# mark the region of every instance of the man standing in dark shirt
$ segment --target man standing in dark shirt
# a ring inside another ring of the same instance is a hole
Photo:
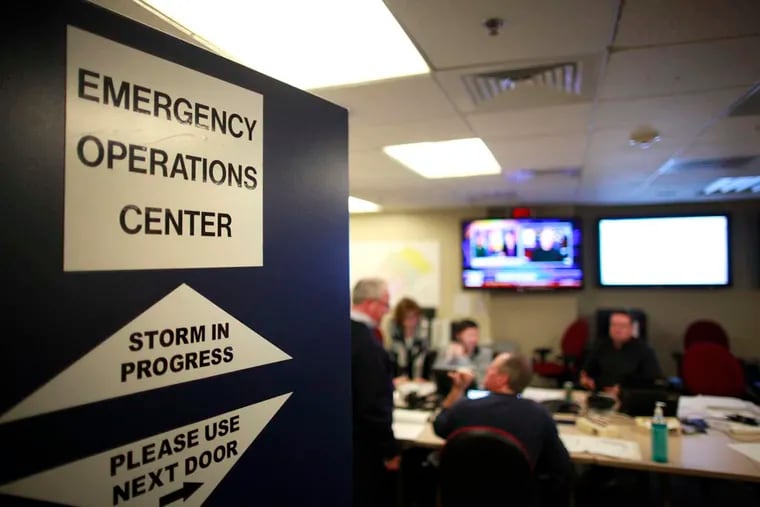
[[[602,390],[617,397],[621,387],[628,388],[651,387],[662,375],[656,356],[652,348],[643,341],[633,337],[633,318],[628,312],[620,311],[610,314],[609,335],[611,340],[602,340],[591,352],[580,374],[580,384],[591,391]]]
[[[389,295],[387,285],[384,280],[372,278],[358,281],[353,290],[351,316],[352,397],[353,435],[353,504],[357,507],[369,507],[383,505],[383,500],[388,488],[384,487],[385,470],[396,471],[400,465],[399,452],[392,428],[393,399],[392,366],[388,355],[373,334],[382,318],[389,311]]]
[[[496,357],[488,368],[482,386],[490,392],[488,396],[472,400],[461,398],[474,377],[469,370],[462,370],[452,373],[453,386],[443,403],[443,409],[434,421],[434,432],[444,439],[460,428],[472,426],[485,426],[497,428],[514,436],[522,444],[535,471],[542,484],[556,495],[558,491],[566,491],[572,467],[568,452],[559,437],[555,422],[546,408],[531,400],[521,398],[520,394],[532,378],[532,369],[527,360],[518,354],[504,353]]]

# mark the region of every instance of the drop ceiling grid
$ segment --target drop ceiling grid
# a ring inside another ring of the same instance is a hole
[[[618,30],[615,45],[621,47],[629,47],[681,43],[702,40],[751,35],[760,33],[760,3],[755,0],[732,0],[728,3],[724,0],[637,0],[626,2]]]
[[[412,36],[434,67],[439,70],[512,61],[544,59],[600,51],[608,42],[618,2],[607,0],[575,0],[571,2],[558,2],[554,0],[386,0],[386,4]],[[498,37],[490,37],[481,25],[482,20],[494,16],[505,18],[505,25]]]
[[[605,100],[636,98],[715,90],[752,85],[760,75],[760,37],[745,38],[719,41],[612,52],[601,87],[600,98]]]

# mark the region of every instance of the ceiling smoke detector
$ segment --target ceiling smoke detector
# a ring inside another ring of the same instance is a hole
[[[492,17],[486,19],[482,21],[482,25],[487,29],[490,36],[494,36],[498,35],[500,30],[504,24],[504,19],[499,17]]]
[[[656,143],[660,141],[661,137],[659,131],[651,127],[645,126],[646,127],[641,127],[631,132],[628,145],[642,149],[648,149]]]

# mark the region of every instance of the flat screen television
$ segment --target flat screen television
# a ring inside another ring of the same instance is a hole
[[[462,280],[464,288],[528,290],[569,289],[581,289],[584,282],[581,251],[582,241],[580,221],[574,218],[483,218],[464,221],[462,225],[462,257],[463,261]]]
[[[723,287],[731,285],[730,238],[730,224],[728,214],[705,215],[632,217],[611,217],[598,219],[598,265],[599,285],[603,287]]]

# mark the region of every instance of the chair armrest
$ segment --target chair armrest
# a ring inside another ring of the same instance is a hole
[[[559,357],[567,369],[568,368],[577,366],[578,360],[580,358],[574,355],[563,355]]]
[[[760,405],[760,382],[755,382],[745,388],[745,393],[746,399],[756,405]]]
[[[682,376],[682,370],[681,366],[683,361],[683,356],[684,356],[683,352],[679,351],[674,351],[671,355],[675,362],[677,374],[678,378]]]
[[[684,394],[684,387],[682,378],[679,376],[671,376],[666,379],[666,388],[671,391],[674,391],[679,393]]]

